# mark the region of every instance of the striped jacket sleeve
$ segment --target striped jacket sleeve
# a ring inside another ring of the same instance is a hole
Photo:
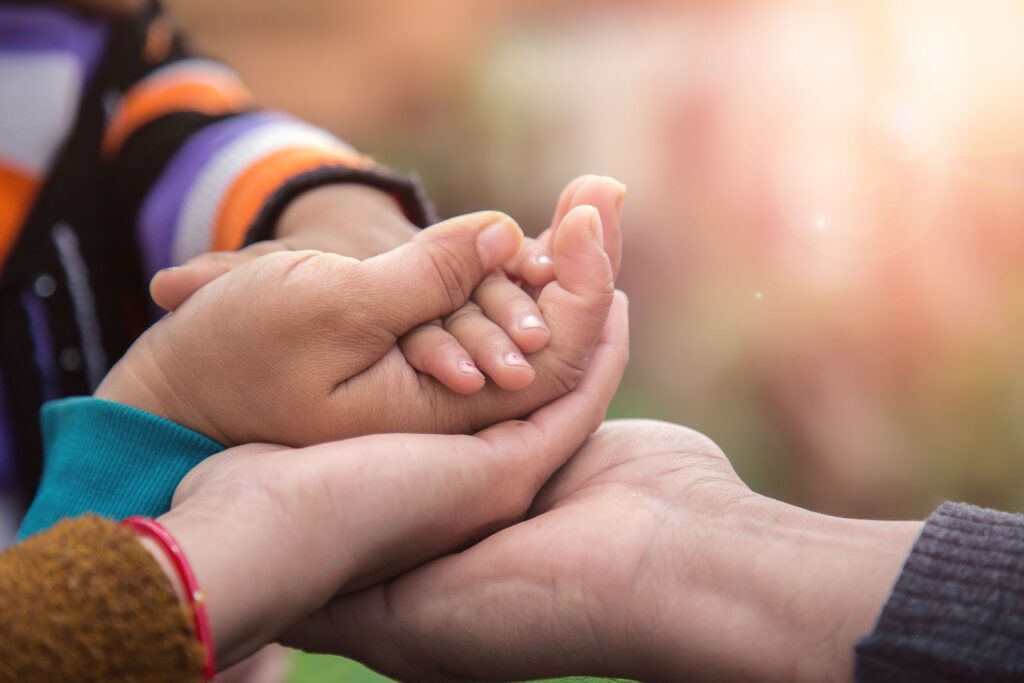
[[[108,33],[108,24],[100,18],[83,15],[43,3],[0,3],[0,269],[1,271],[20,234],[23,225],[75,118],[84,83],[95,73]]]
[[[109,103],[108,119],[100,154],[111,169],[111,204],[121,213],[119,220],[133,226],[146,277],[209,250],[229,250],[273,235],[274,225],[287,203],[304,190],[327,183],[352,182],[371,185],[393,195],[412,222],[423,226],[431,221],[430,211],[415,180],[390,171],[327,132],[288,115],[256,108],[251,93],[232,70],[216,61],[191,55],[165,18],[156,13],[146,19],[139,45],[144,60],[152,63],[116,101]]]

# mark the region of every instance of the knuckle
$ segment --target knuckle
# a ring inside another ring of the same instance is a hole
[[[476,303],[468,302],[456,310],[445,318],[445,327],[448,328],[455,326],[460,326],[465,323],[472,321],[483,316],[482,310]]]
[[[552,361],[549,370],[550,381],[554,383],[557,390],[564,394],[568,393],[576,388],[582,380],[587,366],[587,358],[583,357],[564,354],[557,354],[552,357]]]
[[[480,332],[479,337],[481,343],[486,346],[493,349],[501,350],[511,346],[511,341],[505,332],[496,326],[489,325]]]
[[[468,276],[460,266],[460,260],[457,254],[449,247],[441,243],[435,243],[430,248],[425,250],[430,276],[433,282],[429,285],[436,287],[438,292],[442,295],[445,306],[448,310],[453,310],[464,304],[472,287]]]
[[[462,349],[460,345],[453,337],[446,335],[437,335],[435,338],[431,339],[427,345],[429,351],[435,354],[445,356],[453,354]]]

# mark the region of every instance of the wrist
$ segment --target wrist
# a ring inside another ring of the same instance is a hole
[[[398,201],[388,193],[372,187],[355,183],[325,185],[304,192],[288,204],[275,228],[275,237],[293,249],[315,249],[337,253],[359,259],[369,258],[388,251],[410,240],[417,230],[404,214]]]
[[[164,419],[205,436],[220,444],[229,446],[234,444],[230,436],[217,426],[208,413],[200,410],[190,394],[180,388],[173,374],[164,370],[160,357],[169,355],[154,349],[153,338],[165,338],[154,331],[164,325],[166,321],[160,321],[131,347],[124,357],[113,366],[93,393],[94,398],[121,404]]]
[[[188,603],[184,585],[178,572],[160,545],[150,538],[136,533],[136,538],[145,550],[151,555],[167,578],[178,600],[183,607],[187,607]]]
[[[681,671],[694,672],[695,664],[718,680],[785,681],[846,681],[852,679],[854,643],[871,629],[921,528],[921,523],[845,519],[818,514],[753,494],[721,516],[707,521],[702,534],[710,538],[707,555],[693,562],[699,570],[681,575],[685,584],[673,588],[684,604],[698,607],[665,615],[671,625],[665,629],[668,640],[662,643],[664,678],[671,679]],[[699,650],[691,653],[679,645],[697,642]],[[695,626],[704,632],[695,635]]]
[[[186,555],[203,591],[219,668],[223,670],[253,654],[269,642],[273,642],[288,625],[316,607],[310,600],[326,600],[329,595],[311,597],[307,578],[315,583],[320,574],[309,577],[301,576],[303,567],[296,567],[296,558],[300,556],[288,541],[297,534],[280,522],[280,510],[275,508],[277,514],[261,514],[248,509],[244,519],[204,507],[197,508],[191,501],[180,504],[176,501],[174,508],[158,520],[174,537]]]

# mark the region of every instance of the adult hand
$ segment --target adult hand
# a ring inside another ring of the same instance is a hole
[[[540,487],[598,425],[621,377],[629,349],[625,299],[619,295],[582,382],[573,391],[521,421],[505,422],[472,436],[411,435],[376,435],[296,450],[267,445],[245,445],[214,456],[193,470],[177,488],[173,510],[160,519],[184,548],[204,589],[222,667],[245,657],[339,593],[365,587],[446,552],[454,551],[523,516]]]
[[[405,335],[400,342],[400,347],[411,364],[420,371],[433,376],[454,390],[471,394],[483,387],[483,378],[457,372],[459,358],[469,357],[503,389],[520,390],[534,380],[534,370],[521,355],[539,352],[550,340],[550,332],[542,311],[534,300],[545,286],[556,279],[553,255],[556,231],[550,228],[538,239],[526,239],[520,251],[500,269],[488,275],[475,289],[469,302],[459,310],[443,319],[422,325]],[[626,187],[612,178],[596,176],[581,176],[570,183],[563,192],[556,207],[553,224],[557,228],[573,209],[590,205],[597,210],[602,228],[601,239],[611,265],[613,282],[617,276],[621,255],[620,217]]]
[[[454,219],[420,232],[406,245],[364,262],[320,252],[276,252],[249,262],[208,283],[144,335],[109,374],[95,394],[99,397],[132,405],[190,427],[227,445],[264,441],[300,446],[364,434],[398,432],[467,433],[501,420],[521,416],[572,389],[577,384],[612,303],[613,285],[610,262],[602,247],[599,214],[593,207],[577,207],[564,218],[553,255],[557,279],[545,287],[537,302],[551,329],[552,342],[530,359],[540,376],[528,389],[511,394],[491,384],[472,397],[455,394],[409,365],[395,343],[408,330],[461,307],[484,276],[516,253],[522,237],[518,226],[502,213],[485,212]]]
[[[536,371],[525,356],[542,350],[550,338],[550,330],[535,300],[541,288],[555,279],[552,254],[555,230],[572,208],[588,205],[598,209],[603,227],[603,240],[616,277],[621,256],[620,217],[625,187],[613,178],[583,175],[570,183],[559,198],[552,226],[540,240],[525,238],[518,254],[500,269],[489,274],[473,291],[468,301],[451,315],[421,325],[400,338],[400,348],[415,369],[433,377],[457,393],[477,393],[485,384],[485,374],[504,390],[519,390],[532,383]],[[173,310],[204,283],[254,258],[274,251],[313,249],[363,259],[383,254],[410,241],[418,230],[404,217],[397,202],[384,192],[362,185],[328,185],[304,193],[291,202],[276,226],[276,239],[258,243],[235,252],[210,252],[194,259],[184,268],[162,273],[153,283],[153,298],[166,309]]]
[[[354,595],[339,597],[292,631],[287,640],[304,648],[350,656],[400,680],[435,681],[513,680],[584,674],[670,681],[833,681],[851,678],[853,642],[871,628],[921,524],[832,519],[753,494],[738,478],[722,453],[708,438],[680,426],[647,421],[606,423],[545,487],[534,502],[527,520],[494,534],[474,546]]]

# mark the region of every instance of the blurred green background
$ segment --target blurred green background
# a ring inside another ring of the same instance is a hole
[[[632,356],[614,414],[675,420],[705,432],[720,444],[753,489],[832,514],[884,517],[925,515],[944,498],[1021,511],[1024,507],[1021,466],[1024,449],[1024,191],[1024,51],[1019,40],[1024,5],[1010,0],[867,0],[856,3],[705,1],[375,0],[350,0],[168,0],[169,9],[200,47],[236,67],[265,104],[290,110],[331,130],[387,164],[419,173],[443,215],[487,208],[507,210],[532,234],[545,228],[560,188],[578,172],[616,175],[630,187],[625,213],[625,261],[620,285],[631,295]],[[294,680],[369,681],[359,670],[319,658],[300,660]]]

